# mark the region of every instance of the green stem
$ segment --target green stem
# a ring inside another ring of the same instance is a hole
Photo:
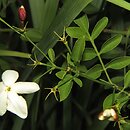
[[[33,42],[26,34],[26,33],[23,34],[21,33],[11,26],[5,21],[1,18],[0,17],[0,21],[6,25],[14,31],[25,38],[38,50],[50,63],[54,66],[56,65],[47,57],[43,51],[41,51],[41,49],[33,43]]]
[[[15,29],[6,22],[0,17],[0,21],[6,25],[14,31],[20,35],[21,35],[21,33]]]
[[[72,53],[70,47],[68,46],[68,42],[67,41],[64,43],[66,47],[70,54]]]
[[[94,40],[90,37],[92,36],[89,37],[91,44],[92,42],[92,45],[97,55],[103,69],[110,84],[113,85],[113,84],[108,74],[104,64],[101,58],[96,46],[95,45]]]
[[[46,54],[33,42],[26,34],[26,32],[23,36],[36,48],[48,61],[54,66],[56,65],[46,56]]]

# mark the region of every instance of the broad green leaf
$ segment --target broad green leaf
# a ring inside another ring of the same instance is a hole
[[[71,57],[74,62],[78,62],[79,63],[81,61],[82,57],[85,47],[85,42],[84,38],[79,38],[81,39],[78,39],[75,43],[73,48]]]
[[[114,69],[118,70],[116,69],[121,69],[129,65],[130,63],[130,57],[129,56],[125,56],[123,57],[119,57],[114,59],[107,64],[106,65],[107,70],[109,68]]]
[[[83,38],[84,37],[86,41],[88,40],[87,35],[81,28],[77,27],[70,27],[66,28],[66,31],[69,36],[73,38]]]
[[[122,35],[118,35],[114,36],[106,41],[102,46],[100,52],[100,54],[102,54],[110,51],[116,47],[121,41],[122,39]]]
[[[84,61],[92,60],[93,59],[97,56],[94,49],[92,48],[86,48],[84,51],[82,59]]]
[[[59,79],[63,79],[67,72],[65,71],[60,71],[56,73],[56,75]]]
[[[15,57],[26,58],[30,58],[31,54],[27,53],[26,53],[15,51],[1,50],[0,51],[0,56],[8,56]]]
[[[124,81],[124,86],[125,88],[130,87],[130,70],[125,74]]]
[[[24,34],[28,37],[34,42],[39,42],[41,40],[42,36],[42,34],[36,29],[32,29],[34,28],[27,30]],[[21,36],[20,38],[25,41],[27,41],[27,39],[25,37]]]
[[[85,15],[80,18],[73,21],[80,27],[80,28],[86,32],[88,32],[89,28],[89,21],[87,16]]]
[[[49,27],[44,34],[41,41],[36,45],[40,48],[40,49],[46,53],[47,53],[49,48],[53,48],[56,43],[57,43],[57,38],[58,40],[57,36],[54,35],[54,31],[58,33],[60,35],[62,35],[64,27],[68,27],[72,22],[79,14],[92,0],[68,0],[66,1],[65,1],[63,5],[59,11],[56,16],[51,23]],[[43,57],[43,55],[37,51],[35,52],[37,52],[40,59],[44,58]],[[35,14],[35,5],[34,7],[34,16]],[[32,1],[30,0],[30,4]],[[38,3],[40,3],[39,0]]]
[[[48,51],[48,55],[51,61],[54,62],[55,60],[55,53],[53,49],[51,47]]]
[[[93,79],[97,79],[99,76],[100,78],[100,76],[102,72],[102,68],[100,64],[98,64],[89,69],[86,73],[87,76]]]
[[[103,110],[107,109],[112,107],[113,103],[113,99],[115,95],[116,94],[112,95],[114,94],[109,94],[111,95],[108,95],[105,99],[103,103]]]
[[[73,79],[81,88],[83,85],[82,81],[78,78],[74,77]]]
[[[91,36],[93,40],[97,38],[107,25],[108,23],[108,18],[107,17],[103,17],[102,19],[98,21],[93,30]]]
[[[70,93],[73,85],[73,80],[72,82],[73,77],[69,74],[67,74],[58,84],[58,89],[60,97],[60,101],[62,101],[66,99]]]
[[[45,33],[45,32],[48,28],[52,22],[54,18],[56,15],[57,10],[58,6],[58,2],[60,1],[56,0],[52,0],[54,1],[48,0],[47,1],[41,0],[29,0],[29,2],[31,13],[33,25],[35,29],[39,29],[40,32]]]
[[[130,11],[130,3],[124,0],[106,0],[111,3],[119,6],[125,9]]]

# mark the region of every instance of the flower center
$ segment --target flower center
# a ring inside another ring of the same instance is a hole
[[[11,91],[11,87],[10,86],[6,86],[5,92],[6,91],[8,91],[6,92]]]

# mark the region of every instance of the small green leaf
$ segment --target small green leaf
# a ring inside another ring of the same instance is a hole
[[[107,17],[103,17],[102,19],[98,21],[93,30],[91,36],[93,40],[97,38],[107,25],[108,23],[108,18]]]
[[[51,61],[54,62],[55,60],[55,53],[53,49],[51,47],[48,51],[48,55]]]
[[[112,105],[113,102],[113,99],[115,95],[116,94],[112,95],[114,94],[109,94],[111,95],[108,95],[105,99],[103,103],[103,110],[107,109],[112,107],[113,103]]]
[[[118,35],[114,36],[106,41],[102,46],[100,52],[100,54],[102,54],[110,51],[116,47],[121,41],[122,39],[122,35]]]
[[[41,40],[42,36],[42,34],[36,29],[32,28],[32,29],[27,30],[24,34],[28,37],[34,42],[39,42]],[[27,41],[27,39],[25,37],[21,36],[21,39]]]
[[[75,66],[73,62],[72,63],[70,55],[71,54],[67,53],[67,61],[68,65],[75,67],[73,66]]]
[[[73,21],[80,27],[80,28],[86,32],[88,32],[89,28],[89,21],[87,16],[85,15],[80,18]]]
[[[106,63],[106,68],[108,69],[109,68],[114,69],[118,70],[116,69],[121,69],[129,65],[130,63],[130,57],[128,56],[123,56],[125,57],[120,57],[116,58],[108,63],[107,65]]]
[[[81,88],[83,85],[82,81],[78,78],[74,77],[73,81],[74,80]]]
[[[89,69],[86,73],[87,76],[93,79],[97,79],[99,76],[100,78],[100,76],[102,72],[102,68],[100,64],[98,64]]]
[[[108,52],[110,53],[106,53],[102,54],[102,58],[107,59],[113,59],[117,57],[120,57],[124,55],[124,52],[122,48],[117,47],[112,50]]]
[[[59,79],[63,79],[67,72],[65,71],[60,71],[56,73],[56,75]]]
[[[82,38],[78,39],[75,43],[75,44],[73,48],[71,57],[74,62],[78,62],[79,63],[81,61],[82,57],[85,47],[85,42],[84,38]]]
[[[66,99],[69,95],[71,91],[73,84],[72,78],[73,79],[72,75],[68,74],[62,79],[64,80],[61,80],[58,84],[58,89],[60,97],[60,101],[62,101]]]
[[[126,89],[129,85],[130,87],[130,70],[125,74],[124,81],[124,86]]]
[[[86,41],[88,40],[87,33],[86,33],[79,27],[70,27],[66,28],[66,31],[69,36],[73,38],[83,38],[84,37]]]
[[[94,49],[92,48],[86,48],[84,51],[82,60],[85,61],[91,60],[95,58],[97,56]]]

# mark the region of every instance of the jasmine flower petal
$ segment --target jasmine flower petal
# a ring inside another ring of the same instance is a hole
[[[1,116],[5,114],[7,109],[7,93],[4,91],[0,93],[0,114]]]
[[[18,72],[14,70],[8,70],[4,71],[4,73],[2,75],[2,80],[6,86],[10,86],[15,83],[19,76]]]
[[[35,92],[39,90],[40,89],[38,84],[34,82],[16,82],[14,85],[13,83],[12,90],[19,94],[26,94]]]
[[[28,114],[26,101],[25,100],[22,96],[20,96],[16,93],[12,91],[8,92],[8,103],[7,110],[11,112],[24,119],[26,118]]]

